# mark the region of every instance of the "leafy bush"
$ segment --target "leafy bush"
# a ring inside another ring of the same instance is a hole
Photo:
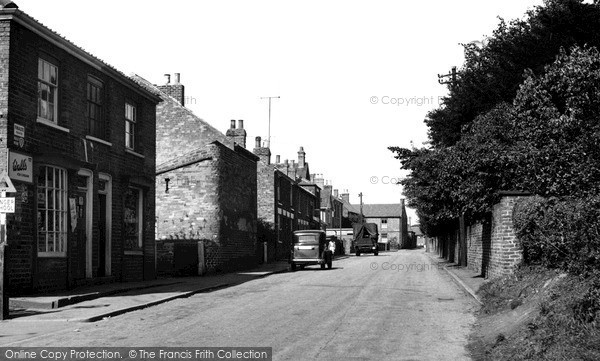
[[[600,195],[588,199],[568,198],[564,199],[552,198],[543,198],[538,196],[520,200],[516,205],[513,216],[515,231],[522,243],[524,256],[524,261],[528,264],[541,264],[550,268],[560,268],[572,273],[584,276],[600,275]]]

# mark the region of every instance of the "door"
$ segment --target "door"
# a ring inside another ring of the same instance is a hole
[[[99,217],[98,222],[98,254],[97,273],[98,277],[106,276],[107,248],[107,241],[106,216],[107,212],[106,208],[107,204],[106,198],[106,194],[99,194],[98,197],[99,212],[98,213]]]
[[[77,223],[75,231],[76,237],[76,242],[74,252],[74,275],[76,279],[84,279],[86,276],[86,254],[87,232],[86,228],[87,220],[87,214],[86,210],[87,202],[86,196],[87,194],[86,189],[80,189],[76,193],[76,211]]]

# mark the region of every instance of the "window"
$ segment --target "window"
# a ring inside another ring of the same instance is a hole
[[[133,150],[135,147],[135,134],[136,112],[136,107],[131,104],[127,103],[125,105],[125,142],[126,148]]]
[[[138,251],[142,250],[142,220],[143,222],[142,213],[142,202],[143,198],[141,189],[132,187],[127,190],[124,199],[125,248],[125,250],[134,251]]]
[[[89,134],[100,139],[105,139],[105,124],[103,110],[103,86],[100,81],[92,77],[88,77],[87,92],[87,114],[89,125]]]
[[[38,252],[42,254],[62,256],[66,255],[67,223],[67,175],[65,170],[50,166],[43,166],[40,170],[37,183],[37,212]]]
[[[382,219],[381,220],[381,228],[383,229],[387,229],[387,220],[388,219],[384,218]]]
[[[58,67],[40,58],[38,61],[38,118],[50,121],[56,123],[57,121],[57,101],[58,93],[57,89],[58,85]]]

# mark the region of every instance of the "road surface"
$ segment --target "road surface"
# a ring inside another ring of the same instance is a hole
[[[51,334],[17,343],[10,346],[103,346],[170,347],[177,346],[200,347],[273,347],[273,360],[470,360],[465,347],[468,335],[475,320],[476,303],[454,283],[446,272],[436,266],[422,250],[404,250],[396,252],[383,252],[376,256],[367,254],[335,260],[332,270],[322,270],[316,265],[298,271],[276,274],[228,288],[173,301],[98,322],[65,324],[63,328]]]

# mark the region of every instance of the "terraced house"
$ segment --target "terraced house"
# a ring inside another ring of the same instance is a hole
[[[20,10],[17,5],[9,1],[2,1],[0,11],[0,146],[1,171],[7,171],[17,191],[7,195],[15,197],[15,212],[7,215],[7,253],[8,289],[12,295],[63,289],[86,283],[150,279],[155,277],[154,210],[155,188],[154,180],[156,139],[155,132],[156,105],[160,99],[114,68],[69,41]]]

